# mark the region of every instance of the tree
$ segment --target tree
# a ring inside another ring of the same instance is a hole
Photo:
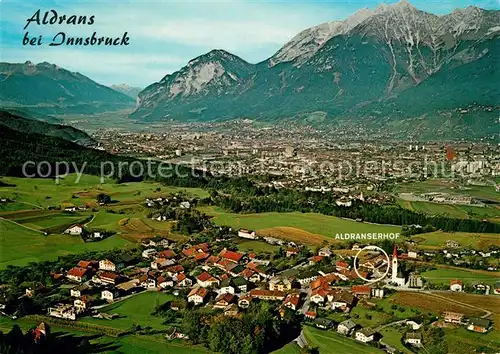
[[[97,195],[96,199],[99,204],[107,204],[111,202],[111,197],[108,195],[104,193],[101,193]]]

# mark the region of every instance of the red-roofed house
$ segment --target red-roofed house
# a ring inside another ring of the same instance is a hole
[[[226,249],[223,249],[219,254],[219,256],[223,258],[231,261],[237,263],[240,261],[243,256],[243,254],[236,252],[231,251]]]
[[[461,292],[463,289],[463,285],[462,281],[458,280],[451,280],[450,283],[450,290],[452,291]]]
[[[205,288],[206,287],[214,286],[219,284],[219,280],[213,276],[206,272],[202,272],[197,278],[197,282],[200,286]]]
[[[324,303],[326,298],[329,293],[329,291],[322,288],[318,288],[318,289],[313,290],[310,297],[310,301],[311,301],[317,304]]]
[[[74,267],[67,272],[66,277],[71,280],[78,282],[86,281],[88,279],[89,275],[90,272],[88,268],[76,267]]]
[[[348,263],[343,261],[340,261],[340,260],[336,262],[336,270],[340,272],[342,270],[348,270],[350,267]]]
[[[215,301],[215,303],[213,307],[214,308],[222,309],[226,307],[234,301],[235,297],[233,294],[229,293],[227,293],[220,295]]]
[[[310,311],[308,311],[304,313],[304,316],[307,318],[312,320],[316,318],[317,315],[316,312]]]
[[[351,289],[352,294],[359,297],[364,297],[369,298],[371,295],[371,289],[369,286],[361,285],[353,285]]]
[[[285,299],[283,305],[295,311],[299,308],[300,302],[300,295],[298,294],[289,294]]]
[[[192,302],[196,305],[202,304],[207,296],[209,292],[208,293],[208,289],[204,288],[197,287],[193,289],[192,289],[187,298],[188,302]]]

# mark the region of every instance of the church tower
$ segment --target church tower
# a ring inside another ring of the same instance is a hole
[[[398,276],[398,266],[397,251],[397,247],[395,242],[394,245],[394,246],[392,258],[392,277],[391,277],[393,281],[397,281],[396,280]]]

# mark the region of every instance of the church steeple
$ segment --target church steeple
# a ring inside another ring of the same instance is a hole
[[[392,277],[391,277],[393,281],[396,281],[396,279],[398,276],[398,264],[397,251],[397,247],[395,242],[394,245],[392,261]]]

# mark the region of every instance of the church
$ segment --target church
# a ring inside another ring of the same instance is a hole
[[[400,272],[398,270],[398,264],[397,247],[395,242],[394,246],[392,258],[392,271],[391,276],[390,283],[393,283],[398,286],[405,286],[406,282],[404,275]]]

